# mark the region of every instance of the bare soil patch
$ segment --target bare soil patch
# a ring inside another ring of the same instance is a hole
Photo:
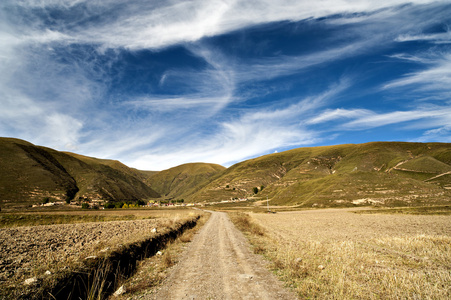
[[[184,220],[191,218],[198,214],[187,210],[179,211],[163,212],[163,218],[146,219],[127,221],[98,222],[86,223],[18,227],[0,229],[0,299],[17,296],[21,294],[23,290],[32,287],[24,284],[26,279],[37,278],[38,282],[49,280],[54,276],[77,269],[88,261],[99,256],[106,256],[110,253],[129,245],[169,230]],[[157,217],[156,212],[152,217]]]

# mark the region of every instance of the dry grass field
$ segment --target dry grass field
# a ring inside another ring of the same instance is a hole
[[[246,227],[255,252],[263,254],[272,262],[272,267],[279,276],[293,287],[302,298],[341,299],[451,299],[451,215],[417,215],[356,213],[348,209],[325,209],[290,212],[282,212],[275,214],[259,214],[251,213],[248,218],[243,214],[232,214],[231,217],[240,228]]]

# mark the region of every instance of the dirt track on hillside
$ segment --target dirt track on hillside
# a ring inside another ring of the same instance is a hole
[[[185,251],[180,262],[173,270],[162,286],[152,295],[148,299],[296,299],[297,297],[283,286],[265,267],[262,259],[251,252],[249,244],[243,235],[234,226],[225,213],[213,212],[210,218]]]

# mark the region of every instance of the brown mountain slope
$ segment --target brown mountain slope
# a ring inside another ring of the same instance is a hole
[[[163,196],[163,195],[167,198],[173,198],[182,199],[191,195],[225,170],[227,169],[221,165],[204,163],[188,163],[176,167],[161,171],[155,174],[150,176],[146,182],[154,189]]]
[[[8,139],[2,138],[0,141],[0,198],[2,207],[11,205],[25,205],[30,203],[30,201],[36,201],[49,196],[59,199],[72,199],[78,191],[77,182],[61,164],[50,154],[45,150],[25,141],[13,139]]]
[[[222,175],[188,198],[189,201],[216,201],[253,195],[253,188],[264,186],[263,191],[259,191],[257,196],[271,198],[273,204],[284,204],[307,206],[328,206],[362,204],[369,203],[383,205],[427,203],[449,200],[451,183],[446,175],[451,165],[451,144],[433,143],[416,143],[378,142],[356,145],[343,145],[322,147],[302,148],[264,156],[239,163],[224,171]]]
[[[158,197],[160,195],[134,175],[135,171],[118,162],[106,160],[102,160],[61,152],[48,148],[37,146],[21,140],[8,138],[0,138],[0,198],[2,206],[24,206],[41,201],[46,197],[50,197],[56,200],[68,200],[80,197],[116,201],[130,201]]]

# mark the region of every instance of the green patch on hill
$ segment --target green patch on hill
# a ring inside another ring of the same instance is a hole
[[[408,171],[427,173],[434,174],[438,174],[445,173],[451,171],[451,166],[430,156],[423,156],[409,160],[404,163],[400,164],[397,169]]]

